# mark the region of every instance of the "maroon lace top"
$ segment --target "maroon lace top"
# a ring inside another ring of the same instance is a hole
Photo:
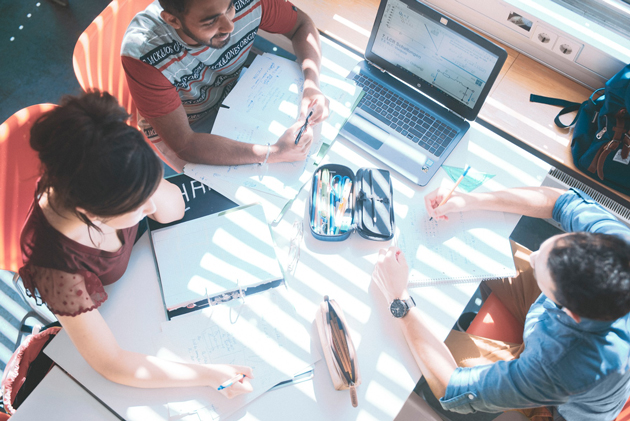
[[[39,303],[44,302],[53,313],[64,316],[75,316],[99,307],[108,297],[102,286],[107,285],[118,280],[126,270],[136,234],[138,229],[138,225],[120,231],[122,246],[117,252],[109,252],[86,246],[66,237],[50,225],[36,199],[21,233],[21,246],[24,265],[19,271],[28,295],[33,296]]]

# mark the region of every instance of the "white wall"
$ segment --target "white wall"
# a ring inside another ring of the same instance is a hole
[[[482,32],[592,89],[598,88],[630,61],[630,41],[548,0],[424,0],[429,5]]]

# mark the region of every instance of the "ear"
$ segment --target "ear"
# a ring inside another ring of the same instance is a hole
[[[581,317],[565,307],[562,310],[577,323],[579,324],[581,321]]]
[[[168,24],[174,28],[174,29],[178,30],[182,27],[180,19],[174,15],[168,12],[163,10],[160,14],[162,19]]]

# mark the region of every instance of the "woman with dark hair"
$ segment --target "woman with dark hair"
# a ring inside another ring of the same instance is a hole
[[[21,240],[24,265],[19,271],[28,294],[47,305],[56,316],[85,360],[108,380],[131,386],[151,388],[168,387],[212,386],[216,389],[224,382],[240,374],[246,374],[242,381],[220,391],[229,397],[252,391],[250,367],[206,364],[183,364],[124,350],[118,344],[97,308],[108,298],[103,286],[117,281],[125,272],[140,220],[146,215],[163,224],[179,219],[184,215],[183,199],[179,188],[163,179],[163,165],[139,132],[125,123],[128,116],[113,97],[107,93],[92,92],[79,97],[66,97],[62,104],[39,118],[32,128],[30,142],[32,148],[39,153],[42,172],[31,211],[23,228]]]

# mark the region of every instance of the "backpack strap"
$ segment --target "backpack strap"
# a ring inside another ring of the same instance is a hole
[[[575,124],[577,118],[577,114],[571,123],[567,125],[561,122],[560,119],[561,116],[578,110],[582,103],[573,102],[566,100],[555,98],[548,97],[532,94],[530,94],[530,102],[540,103],[562,107],[564,107],[558,114],[554,119],[554,123],[561,128],[567,128]]]
[[[613,129],[614,133],[612,140],[603,146],[598,150],[587,171],[593,172],[597,172],[598,177],[602,180],[604,180],[604,174],[603,169],[606,158],[610,153],[618,148],[623,136],[624,140],[624,143],[622,151],[622,158],[624,153],[626,158],[630,149],[630,139],[627,132],[625,132],[625,124],[627,113],[627,109],[623,108],[616,113],[616,122]]]

